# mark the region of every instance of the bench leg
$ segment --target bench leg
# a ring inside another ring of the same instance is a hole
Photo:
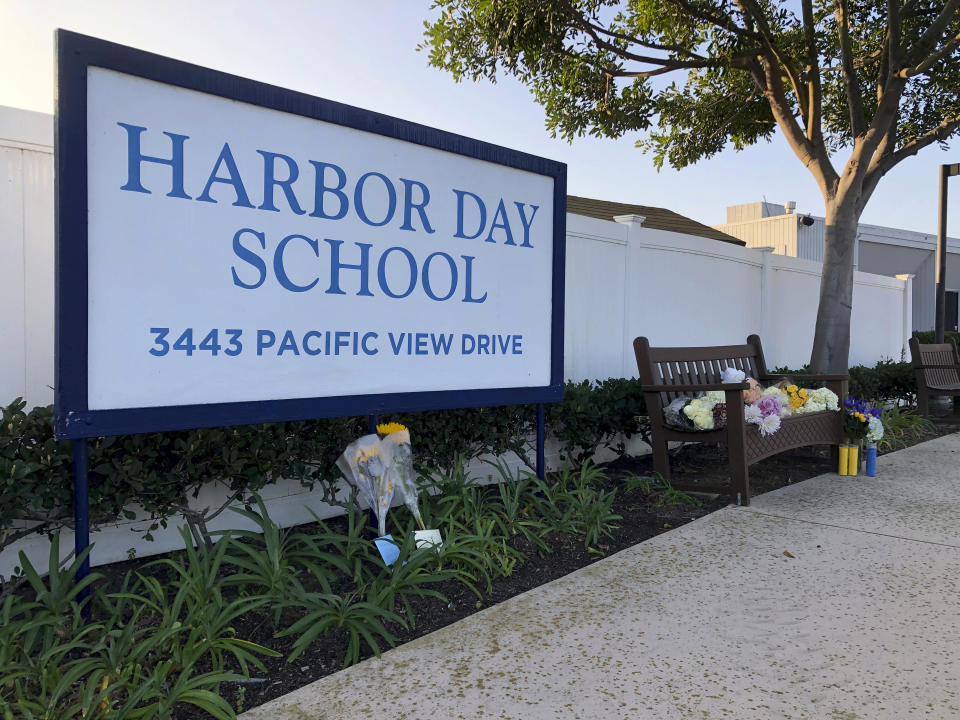
[[[735,462],[731,455],[731,485],[733,498],[738,501],[739,506],[750,506],[749,470],[746,462]]]
[[[654,440],[652,445],[653,463],[654,472],[658,474],[664,481],[670,481],[670,465],[668,447],[668,442],[665,440]]]
[[[748,506],[750,502],[748,464],[745,439],[745,434],[747,430],[744,419],[744,404],[738,397],[736,402],[727,401],[727,437],[731,479],[731,492],[733,499],[743,506]]]
[[[749,474],[748,464],[742,437],[731,437],[729,444],[729,453],[732,497],[741,505],[746,506],[750,505]]]
[[[918,388],[917,397],[918,411],[920,415],[925,417],[929,416],[929,409],[928,394],[924,388]]]

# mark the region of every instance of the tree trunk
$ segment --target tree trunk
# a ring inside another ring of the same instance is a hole
[[[848,368],[853,287],[854,253],[859,217],[853,197],[849,196],[844,200],[826,199],[826,235],[819,303],[811,361],[811,370],[816,373],[844,373]]]

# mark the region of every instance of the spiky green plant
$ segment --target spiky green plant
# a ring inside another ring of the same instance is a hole
[[[370,602],[359,600],[355,592],[344,596],[326,593],[305,593],[285,602],[285,606],[303,611],[303,617],[277,635],[281,637],[296,636],[288,661],[292,661],[304,652],[316,638],[338,630],[345,631],[349,637],[343,664],[345,668],[359,660],[362,640],[378,657],[381,653],[381,643],[393,647],[398,639],[387,629],[386,624],[392,622],[405,627],[403,619],[395,613]]]
[[[877,444],[879,450],[888,451],[907,446],[910,441],[921,437],[935,428],[934,424],[928,419],[918,414],[913,408],[892,407],[883,411],[880,418],[884,428],[884,436]]]

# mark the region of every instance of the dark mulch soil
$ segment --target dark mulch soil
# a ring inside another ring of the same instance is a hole
[[[699,505],[659,507],[638,492],[618,492],[615,512],[623,517],[613,538],[599,548],[600,552],[589,551],[575,538],[556,536],[549,538],[550,554],[518,541],[517,547],[526,553],[528,560],[509,577],[495,580],[492,591],[480,600],[469,590],[453,582],[433,586],[448,598],[448,603],[430,598],[420,600],[415,606],[417,624],[414,629],[391,628],[402,644],[592,563],[599,559],[721,508],[730,502],[726,496],[698,495]],[[230,683],[223,687],[224,696],[240,710],[249,709],[341,669],[346,645],[346,636],[338,635],[318,639],[307,651],[289,664],[284,658],[291,652],[292,638],[275,638],[269,612],[254,617],[245,616],[236,623],[237,635],[279,651],[284,657],[265,660],[267,671],[243,683]],[[833,470],[826,448],[807,448],[781,454],[752,466],[750,472],[752,494],[757,495]],[[691,444],[677,449],[672,460],[674,486],[696,490],[729,484],[726,450],[712,445]],[[620,459],[607,465],[610,487],[619,485],[630,474],[651,474],[650,457]],[[960,430],[960,419],[941,419],[931,432],[910,441],[910,445]],[[96,569],[108,576],[105,585],[110,586],[129,569],[140,565],[145,561],[132,561]],[[209,717],[185,707],[177,716],[178,720]],[[329,524],[336,530],[337,520]]]

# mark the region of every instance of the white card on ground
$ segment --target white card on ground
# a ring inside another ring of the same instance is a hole
[[[430,529],[426,530],[420,530],[414,532],[417,548],[419,549],[430,546],[431,547],[439,546],[442,542],[442,538],[439,530],[435,529]]]

